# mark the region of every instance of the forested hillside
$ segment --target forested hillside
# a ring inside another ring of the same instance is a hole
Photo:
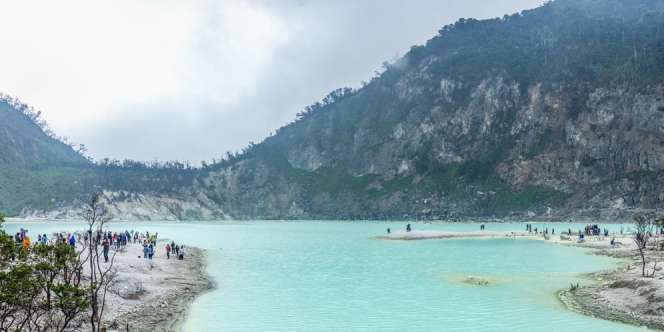
[[[12,214],[18,213],[22,207],[54,207],[56,202],[69,202],[87,188],[86,180],[89,176],[85,171],[90,164],[88,160],[52,133],[41,118],[39,113],[28,106],[13,98],[3,95],[0,98],[0,211]]]
[[[102,190],[120,193],[117,197],[124,197],[137,193],[158,195],[178,192],[183,187],[191,187],[196,170],[190,164],[177,162],[146,163],[129,160],[122,161],[105,159],[95,163],[82,154],[86,150],[82,145],[75,148],[64,139],[56,136],[41,117],[41,113],[16,99],[5,95],[0,95],[0,211],[14,216],[24,211],[45,211],[71,208],[85,199],[93,192]]]
[[[472,217],[535,216],[560,219],[570,217],[617,218],[635,209],[662,208],[664,191],[659,184],[664,177],[664,0],[557,0],[535,9],[490,20],[463,19],[443,28],[424,45],[413,47],[403,58],[393,63],[386,63],[381,73],[358,89],[341,88],[299,113],[298,118],[267,139],[225,159],[199,169],[178,166],[150,167],[109,162],[83,167],[79,182],[65,181],[73,194],[99,188],[109,191],[109,202],[121,214],[147,219],[171,216],[176,219],[256,218],[387,219],[450,219]],[[48,154],[25,155],[26,160],[43,160],[69,154],[55,148]],[[77,204],[66,205],[67,197],[59,196],[63,211]],[[28,203],[44,207],[39,198]],[[46,183],[48,189],[63,183]],[[21,205],[14,202],[13,212]]]
[[[664,0],[560,0],[521,13],[490,20],[463,19],[440,30],[438,35],[422,46],[416,46],[398,62],[386,65],[383,73],[358,90],[340,89],[300,114],[300,118],[260,144],[252,147],[236,162],[208,175],[207,181],[213,196],[232,210],[231,214],[243,216],[349,218],[449,218],[464,216],[546,215],[613,214],[628,208],[659,208],[664,192],[657,184],[662,175],[664,139]]]

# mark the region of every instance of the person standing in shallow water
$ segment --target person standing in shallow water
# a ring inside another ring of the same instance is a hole
[[[406,229],[407,232],[411,232],[412,228],[411,229],[411,224],[407,224]]]

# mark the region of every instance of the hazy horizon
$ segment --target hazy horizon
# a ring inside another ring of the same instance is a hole
[[[435,35],[440,28],[462,17],[491,18],[542,5],[542,0],[500,0],[487,4],[482,1],[423,0],[415,4],[405,1],[341,1],[333,3],[321,1],[293,0],[276,3],[265,1],[204,1],[180,2],[120,1],[104,4],[76,0],[56,3],[0,1],[3,14],[0,29],[12,32],[0,36],[0,43],[11,46],[11,50],[0,54],[0,90],[40,110],[57,134],[86,145],[94,158],[130,158],[140,160],[189,160],[195,163],[220,157],[227,151],[236,151],[252,141],[257,142],[291,120],[306,106],[319,100],[331,90],[344,86],[359,87],[362,81],[368,81],[381,64],[404,54],[412,45],[421,44]]]

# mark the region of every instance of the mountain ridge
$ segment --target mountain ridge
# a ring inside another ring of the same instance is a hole
[[[89,161],[73,148],[52,134],[40,117],[41,113],[34,111],[26,104],[5,95],[0,95],[0,141],[4,142],[0,147],[0,164],[25,165],[60,165],[64,164],[77,165],[89,164]]]
[[[154,186],[155,179],[133,186],[95,179],[93,188],[109,190],[108,204],[119,207],[117,213],[131,218],[142,200],[176,219],[219,218],[246,219],[434,219],[532,217],[563,219],[570,217],[621,218],[636,209],[661,209],[664,192],[657,184],[664,178],[664,85],[664,0],[559,0],[520,13],[489,20],[462,19],[443,28],[423,46],[414,46],[401,60],[386,65],[383,72],[359,89],[340,88],[298,114],[298,118],[258,144],[252,144],[241,153],[191,172],[169,190]],[[147,170],[140,178],[157,179],[167,184],[178,176],[160,177]],[[186,207],[201,206],[201,214]],[[148,212],[138,219],[151,219]]]
[[[584,1],[555,1],[536,9],[491,20],[464,19],[443,29],[423,46],[414,46],[408,54],[360,90],[336,90],[322,102],[308,107],[297,122],[285,127],[250,150],[243,164],[253,164],[285,183],[279,195],[264,194],[268,210],[278,208],[277,217],[304,210],[302,217],[371,218],[447,218],[457,216],[502,216],[514,213],[544,215],[551,211],[615,210],[615,206],[652,209],[660,204],[658,189],[630,178],[636,172],[645,172],[644,178],[659,178],[661,146],[662,73],[662,1]],[[220,189],[213,192],[227,199],[232,190]],[[603,138],[614,136],[616,141],[606,143]],[[262,179],[251,185],[263,186]],[[248,206],[247,215],[256,213]],[[642,128],[634,135],[633,127]]]

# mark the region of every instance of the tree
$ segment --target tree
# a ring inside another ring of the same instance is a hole
[[[633,216],[633,221],[636,231],[633,239],[637,245],[637,249],[641,258],[642,266],[642,276],[644,277],[648,276],[653,277],[656,270],[656,265],[653,269],[652,274],[647,275],[646,270],[646,261],[645,252],[647,249],[647,245],[651,237],[652,237],[655,224],[656,217],[654,213],[641,213]]]
[[[85,216],[88,226],[87,232],[90,239],[90,245],[88,248],[89,276],[90,280],[89,291],[88,290],[91,311],[89,320],[91,327],[91,331],[98,332],[102,330],[102,322],[105,305],[106,295],[115,278],[116,273],[113,267],[115,252],[106,266],[102,266],[102,256],[99,251],[100,240],[104,231],[104,226],[111,218],[109,213],[106,207],[101,200],[103,193],[98,192],[93,194],[86,206]]]
[[[65,243],[58,242],[54,244],[37,244],[31,250],[31,260],[33,264],[33,274],[39,290],[43,295],[38,306],[43,312],[42,316],[34,315],[33,326],[45,326],[54,331],[63,331],[89,307],[85,290],[82,281],[82,271],[85,260],[81,260],[81,254],[85,252],[85,247],[79,251]]]
[[[0,331],[64,331],[70,328],[72,322],[80,317],[83,312],[88,309],[87,295],[81,284],[81,275],[82,265],[79,253],[72,247],[64,243],[45,244],[39,243],[27,249],[19,249],[12,237],[0,229]],[[0,224],[4,221],[4,217],[0,214]]]

